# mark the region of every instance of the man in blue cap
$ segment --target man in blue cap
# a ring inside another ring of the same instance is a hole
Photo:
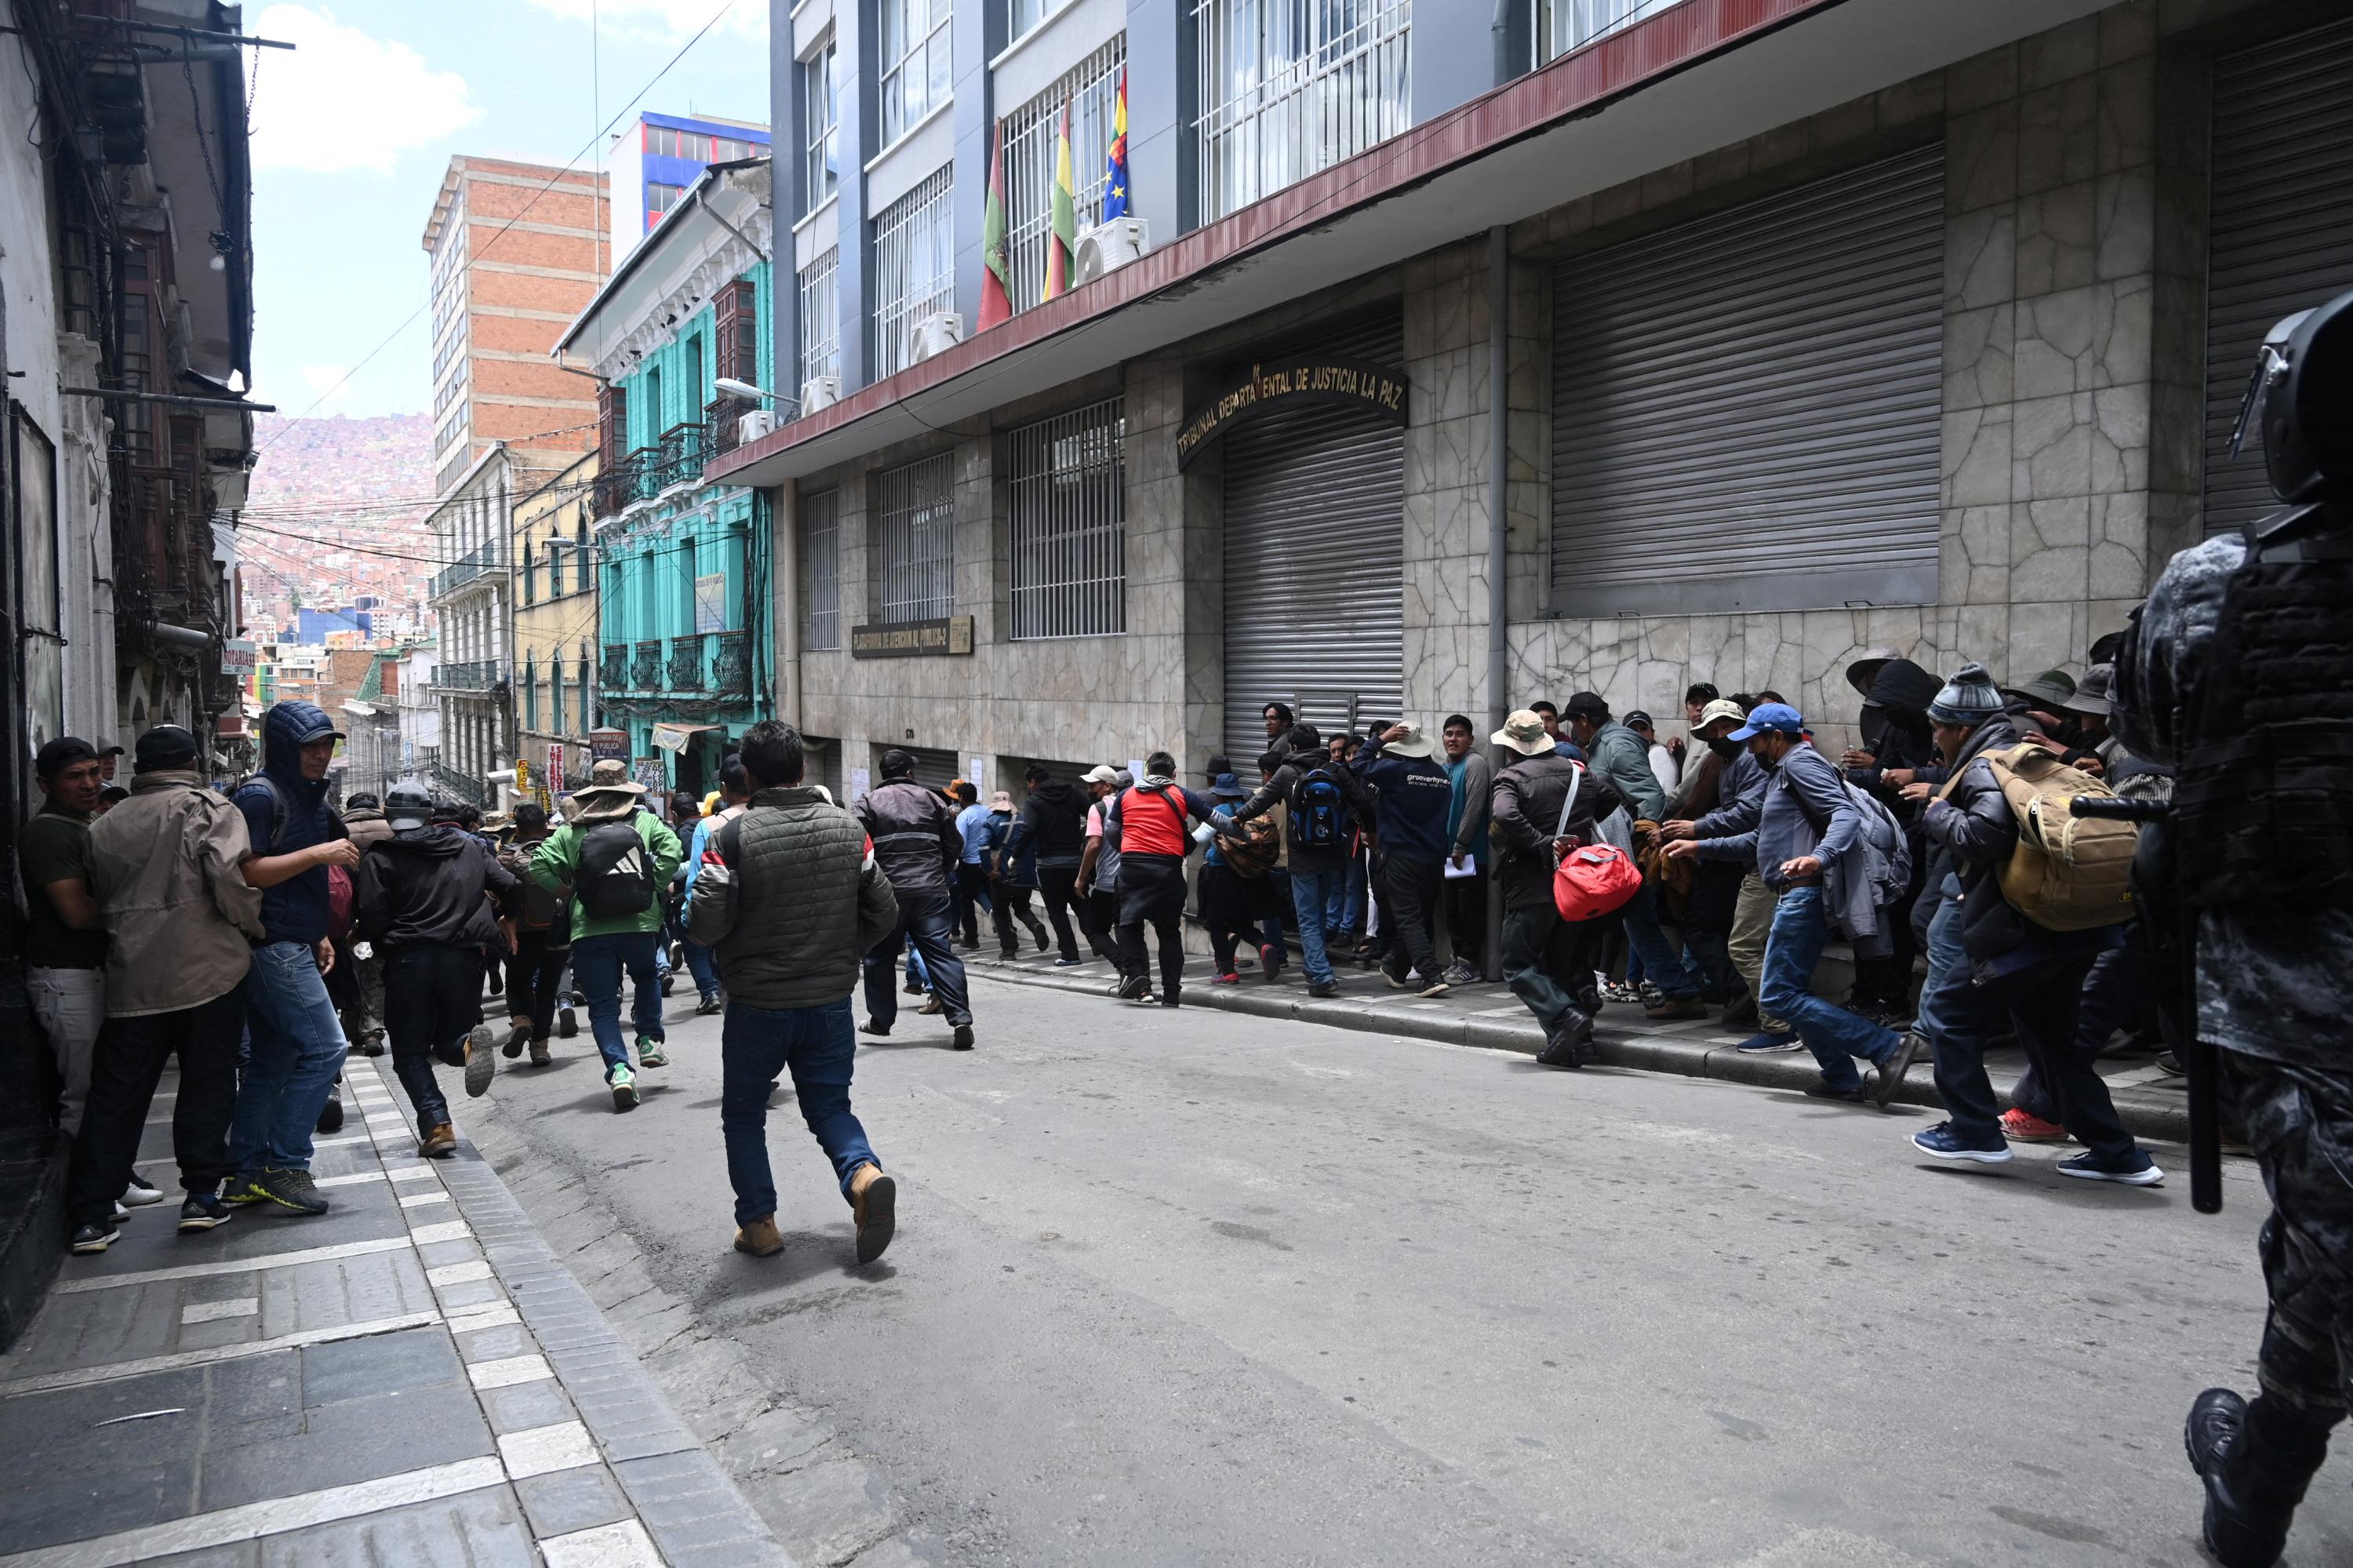
[[[1788,1021],[1822,1066],[1822,1079],[1803,1091],[1810,1097],[1855,1103],[1888,1104],[1917,1049],[1916,1036],[1902,1036],[1812,994],[1810,979],[1831,934],[1827,881],[1831,869],[1853,853],[1859,865],[1863,821],[1833,763],[1811,747],[1799,710],[1778,702],[1759,704],[1727,738],[1744,744],[1770,776],[1756,828],[1731,837],[1677,840],[1666,851],[1672,858],[1753,859],[1776,900],[1758,1000],[1762,1012]],[[1879,1072],[1875,1088],[1867,1091],[1853,1060],[1868,1060]]]
[[[340,735],[324,711],[307,702],[274,704],[263,719],[264,767],[232,797],[247,825],[254,857],[243,863],[245,881],[262,891],[263,939],[257,943],[243,985],[249,1047],[233,1124],[230,1152],[237,1172],[222,1194],[227,1202],[265,1204],[280,1213],[322,1214],[329,1207],[310,1176],[313,1132],[349,1045],[322,978],[334,960],[330,937],[332,867],[350,876],[360,855],[327,800],[327,775]]]

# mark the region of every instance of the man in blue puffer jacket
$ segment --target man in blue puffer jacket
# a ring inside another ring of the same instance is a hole
[[[1392,987],[1408,988],[1408,963],[1420,973],[1420,996],[1434,997],[1451,989],[1437,962],[1430,924],[1442,889],[1443,867],[1450,845],[1447,825],[1453,787],[1446,769],[1433,759],[1434,743],[1413,723],[1390,725],[1361,750],[1350,767],[1377,794],[1376,832],[1382,851],[1380,897],[1384,921],[1391,924],[1399,938],[1381,962],[1382,974]]]
[[[263,891],[261,914],[265,930],[243,984],[249,1048],[232,1126],[230,1153],[237,1172],[221,1194],[229,1203],[268,1203],[280,1212],[313,1215],[328,1210],[310,1178],[312,1134],[348,1047],[322,976],[334,960],[330,937],[332,866],[350,875],[360,855],[327,800],[327,770],[341,736],[322,709],[306,702],[280,702],[264,715],[264,768],[235,793],[255,853],[242,867],[247,883]]]

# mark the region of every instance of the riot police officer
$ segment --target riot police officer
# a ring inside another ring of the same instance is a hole
[[[2218,1048],[2220,1084],[2246,1128],[2274,1207],[2260,1245],[2271,1306],[2259,1355],[2260,1394],[2251,1403],[2226,1388],[2200,1393],[2187,1419],[2188,1455],[2205,1484],[2204,1538],[2225,1568],[2268,1568],[2284,1551],[2292,1519],[2353,1390],[2353,292],[2279,323],[2264,344],[2239,429],[2260,429],[2269,478],[2284,508],[2247,530],[2211,539],[2175,556],[2138,615],[2117,665],[2115,728],[2127,748],[2175,768],[2168,886],[2196,912],[2196,1024],[2200,1042]]]

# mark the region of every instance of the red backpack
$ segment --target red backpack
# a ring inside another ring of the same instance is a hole
[[[1557,858],[1552,892],[1556,908],[1563,920],[1574,923],[1590,920],[1616,912],[1632,899],[1643,885],[1641,871],[1626,853],[1609,843],[1578,843]],[[1573,776],[1554,835],[1556,848],[1564,835],[1586,769],[1573,763]]]

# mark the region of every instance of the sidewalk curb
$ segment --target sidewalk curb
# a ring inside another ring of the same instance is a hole
[[[1246,983],[1238,987],[1187,987],[1184,1005],[1534,1056],[1544,1048],[1543,1033],[1532,1016],[1492,1020],[1409,1009],[1384,1011],[1345,999],[1313,1000],[1293,986]],[[1712,1079],[1794,1092],[1820,1079],[1813,1058],[1802,1052],[1754,1056],[1741,1054],[1729,1044],[1611,1029],[1605,1012],[1591,1046],[1599,1065]],[[2184,1143],[2189,1136],[2186,1097],[2126,1086],[2111,1090],[2119,1117],[2137,1139]],[[1104,991],[1103,975],[1084,978],[966,955],[966,969],[987,979],[1095,996],[1110,1006],[1127,1006]],[[1901,1106],[1935,1110],[1944,1108],[1925,1054],[1915,1063],[1894,1099]]]

